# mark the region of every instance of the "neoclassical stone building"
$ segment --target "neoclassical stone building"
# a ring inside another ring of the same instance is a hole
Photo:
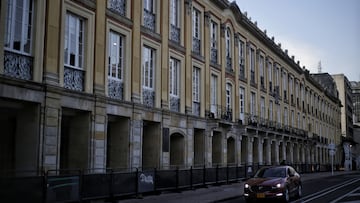
[[[224,0],[171,0],[167,1],[151,0],[2,0],[1,4],[0,29],[0,123],[1,134],[0,151],[1,170],[38,170],[81,168],[159,168],[236,165],[251,164],[278,164],[283,160],[292,163],[330,164],[328,143],[340,144],[340,103],[337,95],[331,90],[325,89],[285,50],[240,11],[241,6]],[[335,163],[341,159],[337,153]]]

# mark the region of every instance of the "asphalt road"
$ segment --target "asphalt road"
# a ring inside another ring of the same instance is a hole
[[[307,180],[303,182],[303,195],[301,199],[293,200],[290,202],[295,203],[338,203],[343,202],[360,203],[360,173],[355,174],[351,174],[334,176],[324,178],[312,179]],[[239,198],[223,201],[222,202],[230,203],[241,202],[245,202],[244,197],[239,197]]]

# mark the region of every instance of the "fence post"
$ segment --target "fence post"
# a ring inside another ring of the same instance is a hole
[[[216,168],[216,185],[218,182],[218,167],[219,165],[217,163]]]
[[[229,166],[227,163],[226,172],[226,183],[229,184]]]
[[[206,167],[204,163],[203,172],[203,185],[205,188],[206,182]]]
[[[136,188],[135,193],[136,197],[138,197],[139,189],[139,172],[137,167],[136,169]]]
[[[178,190],[179,186],[179,168],[177,165],[176,170],[176,190]]]
[[[154,192],[158,191],[157,190],[157,186],[156,188],[157,184],[157,179],[156,181],[157,173],[156,175],[157,171],[156,166],[154,169]]]
[[[190,189],[194,188],[193,187],[193,170],[191,169],[193,169],[191,165],[190,170]]]

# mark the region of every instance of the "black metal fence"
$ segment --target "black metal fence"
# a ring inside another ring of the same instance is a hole
[[[74,202],[98,199],[115,199],[121,197],[132,196],[145,193],[158,192],[169,190],[178,190],[191,189],[213,184],[225,184],[238,181],[253,175],[255,171],[264,165],[254,164],[253,165],[231,166],[218,166],[211,168],[202,167],[198,168],[159,170],[155,169],[149,170],[138,170],[123,172],[113,170],[103,169],[98,172],[83,170],[70,170],[48,171],[39,175],[33,176],[22,176],[17,173],[2,175],[0,179],[0,202],[37,202],[41,203],[56,202]],[[300,173],[323,172],[332,170],[330,165],[308,164],[294,164],[293,167]]]

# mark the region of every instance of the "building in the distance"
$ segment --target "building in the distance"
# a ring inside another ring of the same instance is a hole
[[[292,164],[310,164],[323,167],[331,162],[328,147],[330,143],[339,144],[340,128],[340,102],[333,90],[326,90],[284,48],[240,11],[239,6],[224,0],[171,0],[167,1],[151,0],[136,1],[122,0],[2,0],[0,8],[0,125],[1,132],[0,153],[0,170],[60,170],[72,168],[89,169],[117,168],[132,169],[136,168],[211,167],[218,165],[278,164],[283,160]],[[337,153],[334,159],[337,165],[341,160],[341,154]],[[351,135],[351,128],[346,129],[346,137]]]
[[[353,139],[354,137],[355,146],[353,151],[354,155],[353,159],[357,161],[354,162],[356,163],[356,167],[353,166],[353,168],[360,169],[360,82],[356,81],[351,81],[352,94],[353,110],[353,122],[354,132]]]
[[[336,83],[338,90],[339,94],[339,98],[342,104],[341,111],[341,133],[343,142],[344,158],[343,162],[346,170],[352,170],[352,160],[351,156],[352,152],[352,148],[354,145],[353,134],[354,134],[353,129],[353,107],[352,96],[351,83],[344,74],[336,74],[332,76]]]

